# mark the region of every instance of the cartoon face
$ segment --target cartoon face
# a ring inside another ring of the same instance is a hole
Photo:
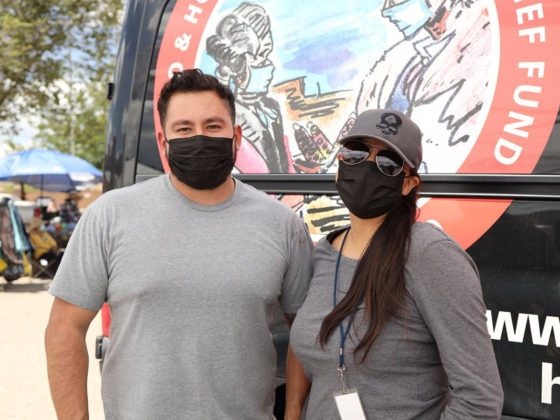
[[[257,49],[254,54],[248,54],[248,65],[255,67],[260,67],[264,65],[267,61],[273,47],[272,36],[271,31],[267,31],[259,37],[259,41],[257,47]]]
[[[445,0],[432,1],[426,0],[386,0],[382,9],[382,15],[390,20],[403,33],[405,37],[409,37],[416,33],[426,23],[435,16],[435,12],[443,4]]]

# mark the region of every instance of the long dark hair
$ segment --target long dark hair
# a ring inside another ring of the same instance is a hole
[[[388,318],[395,315],[401,309],[404,297],[406,293],[404,274],[405,265],[408,254],[408,240],[412,226],[416,218],[417,209],[416,202],[420,185],[418,185],[407,195],[402,197],[397,205],[388,212],[386,217],[369,242],[356,268],[350,288],[345,296],[333,310],[323,321],[318,337],[320,344],[324,347],[330,335],[346,317],[352,314],[363,298],[365,305],[364,321],[367,321],[367,331],[355,349],[354,356],[359,352],[363,351],[360,363],[364,362],[374,342]]]

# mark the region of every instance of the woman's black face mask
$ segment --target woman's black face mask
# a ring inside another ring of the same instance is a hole
[[[371,161],[367,161],[354,165],[349,165],[339,160],[339,168],[336,186],[342,200],[351,213],[362,219],[367,219],[380,216],[389,211],[400,199],[402,195],[402,189],[405,175],[404,171],[396,176],[389,176],[382,174],[376,163]]]
[[[212,137],[201,135],[197,135],[191,137],[166,140],[169,146],[168,159],[171,171],[180,181],[193,188],[198,189],[213,189],[224,183],[234,167],[233,142],[233,138],[217,137]]]

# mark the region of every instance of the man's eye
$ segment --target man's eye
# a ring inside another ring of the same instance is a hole
[[[221,127],[220,125],[216,124],[212,124],[207,127],[210,129],[220,129]]]

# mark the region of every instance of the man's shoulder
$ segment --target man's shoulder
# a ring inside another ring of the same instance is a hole
[[[119,208],[132,209],[138,207],[141,203],[149,202],[154,200],[158,191],[161,191],[164,187],[162,177],[166,175],[162,175],[136,184],[111,190],[104,193],[86,209],[95,212],[103,209],[114,209]]]
[[[163,188],[163,178],[167,175],[161,175],[138,183],[132,184],[132,185],[114,189],[106,192],[102,196],[105,200],[112,201],[117,201],[125,199],[132,199],[136,197],[142,197],[146,194],[150,194],[159,191]]]
[[[274,198],[270,195],[250,185],[244,183],[237,180],[236,182],[239,184],[241,201],[240,204],[248,207],[252,206],[260,210],[260,212],[272,212],[275,216],[282,215],[286,217],[291,217],[296,214],[290,207]]]

